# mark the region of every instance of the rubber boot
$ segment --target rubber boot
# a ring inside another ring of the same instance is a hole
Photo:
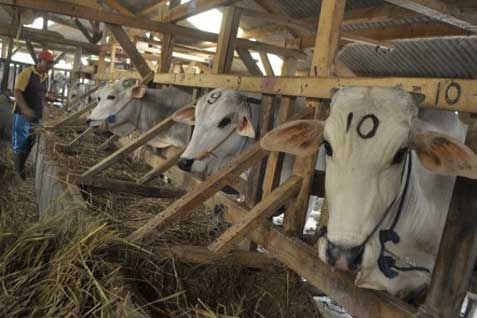
[[[28,154],[29,153],[21,152],[14,155],[14,167],[15,175],[21,179],[23,181],[27,180],[26,179],[25,168],[25,164]]]

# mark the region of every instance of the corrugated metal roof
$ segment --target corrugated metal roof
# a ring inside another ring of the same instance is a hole
[[[477,78],[477,37],[456,37],[452,38],[428,39],[394,41],[395,46],[392,50],[380,49],[370,46],[358,44],[351,44],[344,48],[340,54],[339,59],[357,74],[363,76],[393,76],[416,77],[439,77],[473,79]]]
[[[415,17],[410,17],[380,22],[365,23],[353,24],[343,25],[342,28],[343,31],[361,30],[363,29],[392,27],[404,24],[423,23],[436,21],[426,16],[417,16]]]
[[[281,6],[288,14],[290,16],[294,18],[302,18],[314,16],[318,16],[320,12],[321,4],[321,0],[277,0],[277,5]],[[358,9],[380,5],[386,2],[383,0],[348,0],[346,4],[346,10]]]

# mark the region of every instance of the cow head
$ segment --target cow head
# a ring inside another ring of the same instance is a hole
[[[332,98],[330,115],[326,122],[315,120],[302,120],[288,123],[268,133],[260,142],[265,149],[276,151],[282,151],[301,156],[314,154],[322,144],[326,151],[326,179],[325,183],[326,197],[329,209],[329,220],[327,226],[327,235],[321,238],[319,244],[319,255],[322,260],[339,269],[349,271],[361,271],[375,267],[379,254],[377,234],[374,230],[384,216],[388,208],[400,192],[402,174],[408,150],[414,151],[423,167],[435,173],[475,177],[475,155],[464,144],[449,136],[434,132],[424,130],[424,124],[417,119],[418,108],[415,96],[411,95],[400,88],[358,87],[347,87],[338,91]],[[386,218],[382,228],[389,228],[393,218]],[[372,232],[372,239],[366,240]]]
[[[211,92],[200,99],[195,108],[185,108],[175,113],[174,118],[177,122],[195,124],[195,128],[190,142],[179,161],[179,167],[183,170],[210,174],[217,170],[232,158],[237,155],[247,142],[247,140],[255,138],[255,126],[252,120],[252,110],[246,101],[246,97],[236,91],[224,89],[216,89]]]
[[[135,117],[136,109],[133,107],[126,107],[131,103],[132,99],[144,97],[144,86],[134,86],[137,80],[131,79],[122,79],[115,83],[107,85],[97,92],[96,97],[98,104],[88,118],[89,125],[92,127],[97,127],[106,124],[109,129],[115,134],[121,136],[125,136],[131,133],[136,128],[134,124],[130,123],[131,118]]]

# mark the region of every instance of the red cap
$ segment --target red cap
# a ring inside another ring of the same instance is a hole
[[[49,62],[53,62],[54,60],[54,55],[50,52],[47,50],[43,50],[38,54],[38,58],[41,60],[45,60]]]

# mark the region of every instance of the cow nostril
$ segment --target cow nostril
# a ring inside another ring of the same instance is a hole
[[[194,163],[194,159],[182,158],[180,158],[178,162],[178,166],[181,170],[185,171],[190,172],[193,164]]]
[[[364,247],[362,245],[350,248],[345,248],[334,244],[327,239],[326,256],[327,262],[332,266],[340,269],[354,272],[358,270],[362,262],[362,258],[364,253]]]

